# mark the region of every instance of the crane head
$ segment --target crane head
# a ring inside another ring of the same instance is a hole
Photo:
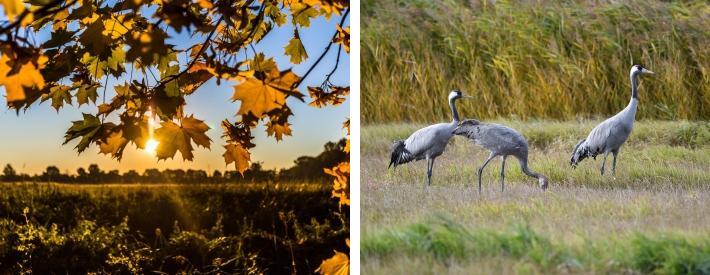
[[[655,74],[655,73],[647,69],[642,66],[637,64],[637,65],[632,66],[630,73],[633,77],[633,75],[642,74]]]
[[[448,99],[451,100],[459,99],[464,98],[473,98],[470,96],[464,95],[461,91],[457,89],[453,89],[449,94]]]

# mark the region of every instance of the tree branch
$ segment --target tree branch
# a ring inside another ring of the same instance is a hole
[[[333,40],[337,37],[338,33],[337,29],[331,38],[329,43],[322,54],[320,55],[316,61],[307,71],[301,78],[298,82],[294,83],[294,85],[290,87],[293,88],[297,88],[309,75],[321,61],[325,56],[326,55],[333,44]],[[340,22],[340,26],[344,25],[345,20],[349,14],[350,8],[348,8],[343,15]],[[337,65],[336,63],[336,67],[337,69]]]
[[[43,17],[49,14],[60,11],[69,7],[78,1],[75,0],[70,3],[69,4],[54,10],[49,10],[60,5],[65,0],[58,0],[44,6],[38,10],[34,12],[35,16],[35,20]],[[8,34],[7,32],[16,27],[19,27],[21,22],[31,13],[29,10],[25,10],[15,21],[8,25],[0,29],[0,34]]]
[[[159,82],[154,88],[155,89],[159,88],[163,86],[169,82],[176,79],[188,71],[195,64],[197,60],[207,48],[210,41],[211,41],[212,37],[218,28],[219,24],[223,21],[223,15],[216,23],[214,29],[210,32],[205,40],[202,45],[199,51],[196,55],[194,59],[189,63],[185,69],[177,74],[169,76]]]

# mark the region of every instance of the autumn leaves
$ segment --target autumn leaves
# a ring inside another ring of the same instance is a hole
[[[280,140],[292,134],[289,119],[293,114],[287,103],[289,96],[305,102],[304,95],[298,89],[303,80],[321,60],[322,55],[302,77],[289,70],[279,69],[273,58],[266,55],[285,54],[296,65],[310,58],[299,33],[315,18],[339,15],[342,19],[333,30],[333,40],[311,42],[338,46],[338,63],[343,47],[346,54],[349,50],[349,28],[342,28],[349,2],[338,0],[223,1],[187,0],[163,1],[134,0],[130,1],[40,0],[25,2],[18,0],[0,0],[9,21],[0,28],[0,53],[0,83],[5,89],[8,106],[16,110],[25,109],[37,101],[48,102],[57,110],[73,104],[96,106],[96,112],[84,114],[82,119],[74,122],[65,134],[65,143],[78,139],[77,151],[82,152],[91,145],[97,146],[100,152],[120,160],[127,145],[133,144],[138,148],[144,148],[148,139],[147,121],[153,119],[161,120],[155,136],[159,143],[155,154],[159,160],[174,157],[179,152],[183,160],[192,160],[195,146],[209,148],[212,142],[206,133],[209,128],[206,123],[193,115],[185,114],[185,99],[210,79],[235,82],[232,100],[239,103],[236,122],[225,119],[222,123],[225,162],[243,173],[250,165],[250,149],[254,147],[251,131],[262,124],[268,135]],[[343,104],[350,88],[332,85],[328,74],[320,87],[308,87],[312,107]],[[293,33],[281,53],[263,53],[253,47],[276,27],[285,26],[289,20]],[[174,46],[170,37],[187,31],[195,39]],[[41,29],[48,30],[49,38],[39,42],[33,33]],[[106,96],[111,87],[115,92]]]

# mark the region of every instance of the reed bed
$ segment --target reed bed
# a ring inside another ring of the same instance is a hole
[[[362,114],[364,123],[385,122],[424,122],[451,118],[446,99],[449,90],[457,88],[477,98],[459,103],[463,117],[489,118],[508,117],[526,120],[532,118],[570,119],[604,116],[617,112],[627,104],[630,96],[629,70],[632,64],[641,64],[657,73],[653,76],[641,79],[638,118],[705,120],[710,119],[710,5],[707,1],[592,1],[563,1],[415,0],[362,0]]]

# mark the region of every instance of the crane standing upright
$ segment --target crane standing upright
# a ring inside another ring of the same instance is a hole
[[[604,157],[601,168],[601,174],[604,175],[606,159],[609,153],[613,153],[613,160],[612,173],[615,174],[617,158],[620,148],[628,138],[632,130],[638,103],[637,96],[638,77],[642,74],[654,74],[653,72],[639,65],[633,65],[630,71],[631,87],[631,98],[629,104],[621,111],[614,116],[606,120],[594,128],[589,134],[586,139],[581,140],[575,147],[570,160],[570,164],[574,169],[584,159],[590,156],[594,158],[599,154],[604,153]]]
[[[469,98],[469,96],[464,96],[462,92],[458,90],[454,90],[449,93],[448,100],[453,117],[451,123],[442,123],[436,124],[417,130],[405,140],[398,140],[394,142],[392,146],[391,161],[388,167],[394,166],[395,168],[399,165],[418,160],[427,159],[427,184],[431,186],[431,179],[434,161],[439,156],[442,154],[460,120],[458,112],[456,108],[455,101],[462,98]]]

